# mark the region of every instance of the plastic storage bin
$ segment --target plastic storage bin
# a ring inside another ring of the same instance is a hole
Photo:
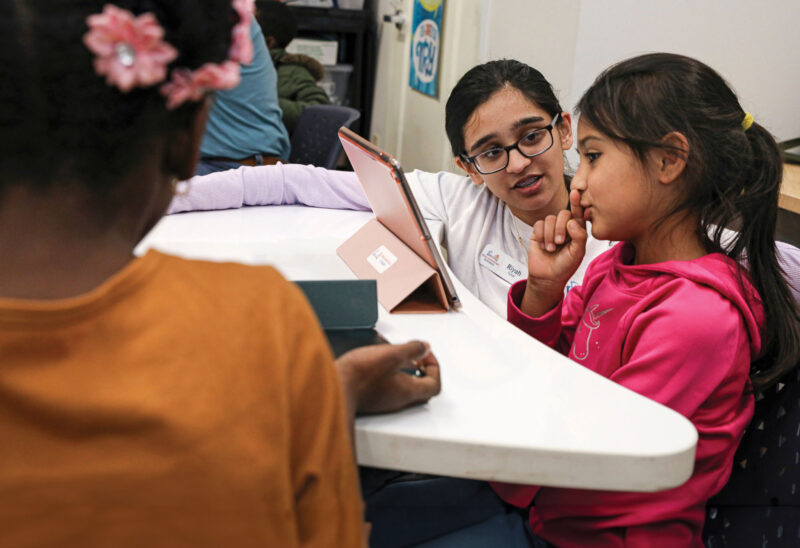
[[[364,6],[364,0],[338,0],[338,8],[345,9],[362,10]]]
[[[286,46],[286,52],[294,54],[304,54],[317,60],[323,65],[333,65],[337,62],[338,46],[337,40],[321,40],[301,38],[295,38]]]
[[[341,105],[348,105],[348,93],[350,78],[353,71],[353,65],[349,64],[337,64],[335,65],[325,66],[325,73],[319,84],[328,94],[332,104]]]
[[[334,0],[292,0],[291,5],[296,6],[301,6],[321,8],[327,8],[334,7]]]

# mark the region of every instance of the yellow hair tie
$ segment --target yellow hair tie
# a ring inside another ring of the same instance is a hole
[[[746,131],[750,129],[750,128],[754,122],[754,118],[753,117],[749,112],[745,112],[745,116],[741,123],[742,128]]]

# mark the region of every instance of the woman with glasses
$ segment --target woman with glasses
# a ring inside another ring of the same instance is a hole
[[[466,287],[499,315],[505,317],[507,293],[510,285],[526,275],[528,246],[534,222],[567,207],[569,177],[565,175],[564,151],[572,146],[571,116],[560,105],[550,84],[538,70],[515,60],[498,60],[475,66],[463,76],[452,91],[446,106],[446,130],[457,165],[465,171],[467,176],[447,172],[431,173],[415,171],[406,175],[425,219],[444,223],[444,246],[451,269]],[[189,192],[173,201],[170,212],[239,207],[243,205],[293,204],[342,209],[369,209],[369,204],[354,173],[290,164],[274,166],[246,167],[192,179]],[[589,261],[610,247],[590,237],[585,260],[566,288],[579,284]]]

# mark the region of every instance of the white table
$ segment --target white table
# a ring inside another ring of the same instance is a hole
[[[680,485],[692,474],[697,432],[686,418],[593,373],[548,348],[495,315],[455,280],[464,306],[462,311],[428,315],[391,315],[381,308],[377,329],[392,343],[416,338],[429,341],[441,365],[443,388],[441,394],[425,405],[392,414],[359,418],[356,423],[357,458],[360,464],[432,474],[543,485],[617,490],[654,491]],[[370,218],[371,213],[284,206],[183,214],[163,218],[137,251],[152,247],[186,257],[275,265],[290,279],[348,279],[354,276],[334,252],[336,247]]]

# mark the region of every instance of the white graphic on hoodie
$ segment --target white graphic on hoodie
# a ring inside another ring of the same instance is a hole
[[[612,311],[613,307],[597,313],[595,312],[599,305],[596,304],[588,308],[582,319],[582,323],[577,330],[575,339],[573,343],[573,354],[575,359],[583,361],[589,356],[589,347],[592,333],[600,327],[599,319],[606,314]],[[578,335],[582,335],[583,327],[589,328],[585,338],[585,351],[579,351],[578,346],[579,340]]]

